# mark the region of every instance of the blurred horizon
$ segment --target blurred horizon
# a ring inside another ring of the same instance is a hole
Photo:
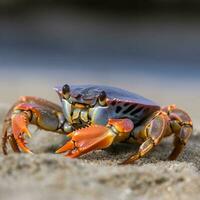
[[[200,66],[200,22],[200,2],[194,0],[176,1],[165,0],[133,1],[67,1],[43,0],[39,1],[15,0],[0,0],[0,79],[1,103],[12,104],[20,95],[32,95],[58,102],[58,98],[52,89],[56,85],[65,84],[90,84],[109,85],[123,88],[137,93],[162,105],[175,104],[191,113],[195,122],[199,125],[200,110],[199,106]]]

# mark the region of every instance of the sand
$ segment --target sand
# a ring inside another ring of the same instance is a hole
[[[7,200],[12,200],[16,199],[25,200],[33,199],[42,200],[46,199],[50,200],[61,199],[88,199],[86,200],[94,199],[98,200],[109,199],[121,200],[136,199],[160,199],[164,200],[173,199],[199,199],[200,177],[200,147],[199,143],[200,135],[196,130],[185,150],[176,161],[166,161],[167,156],[171,150],[171,139],[165,140],[147,156],[137,162],[133,165],[122,166],[117,164],[135,151],[137,146],[124,144],[116,145],[106,150],[101,150],[92,152],[77,159],[70,159],[60,155],[55,154],[52,152],[64,143],[65,137],[39,130],[34,131],[33,137],[30,142],[31,149],[36,152],[34,155],[22,154],[18,154],[10,152],[8,156],[0,155],[0,199]],[[1,122],[4,115],[8,107],[4,104],[0,106],[0,118]]]

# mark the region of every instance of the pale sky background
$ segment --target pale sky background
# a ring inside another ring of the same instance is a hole
[[[39,96],[59,103],[56,94],[53,90],[53,86],[66,83],[71,84],[98,84],[109,85],[123,88],[137,93],[151,99],[161,105],[176,104],[190,113],[195,123],[195,127],[199,127],[200,109],[199,103],[200,95],[199,91],[200,85],[200,59],[199,55],[200,49],[200,27],[198,15],[178,13],[173,14],[169,13],[160,14],[152,13],[144,15],[131,13],[127,14],[106,13],[99,11],[95,11],[84,9],[48,7],[43,6],[27,11],[6,15],[0,13],[0,79],[1,103],[12,104],[20,95],[30,95]]]

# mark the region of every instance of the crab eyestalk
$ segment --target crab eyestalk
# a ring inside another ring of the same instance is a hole
[[[65,99],[68,99],[70,96],[70,88],[68,84],[65,84],[62,89],[62,94]]]
[[[71,123],[72,123],[72,119],[71,115],[72,109],[71,105],[68,100],[70,96],[70,89],[68,85],[66,84],[62,87],[58,87],[60,86],[54,87],[54,89],[57,93],[59,97],[62,104],[63,110],[64,115],[68,122]]]
[[[70,89],[69,85],[66,84],[62,87],[58,86],[54,87],[54,89],[57,93],[61,101],[63,99],[68,99],[70,96]]]
[[[102,91],[99,96],[99,104],[102,106],[106,106],[107,105],[107,101],[106,100],[107,96],[105,91]]]

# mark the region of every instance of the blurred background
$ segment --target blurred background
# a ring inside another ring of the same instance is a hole
[[[187,111],[192,116],[196,128],[200,126],[199,122],[200,114],[199,100],[200,96],[199,90],[200,84],[200,12],[200,2],[196,0],[162,0],[114,1],[110,0],[104,1],[96,0],[90,1],[38,0],[0,0],[0,89],[1,93],[0,100],[1,104],[12,104],[20,95],[30,95],[39,96],[58,103],[58,98],[52,89],[55,85],[70,84],[96,84],[116,86],[132,91],[151,99],[161,105],[165,105],[174,103]]]

